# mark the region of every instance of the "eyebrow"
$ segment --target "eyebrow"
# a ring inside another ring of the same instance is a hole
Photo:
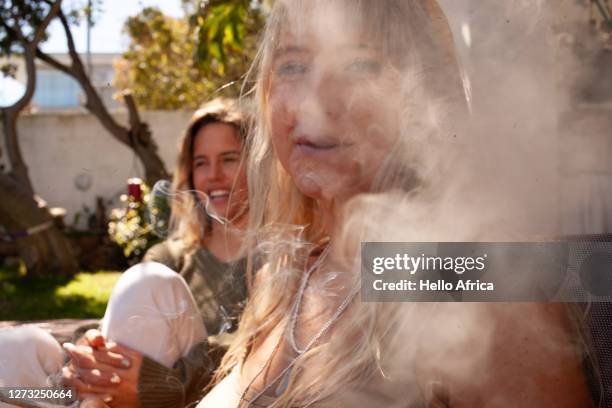
[[[277,48],[274,52],[274,59],[288,54],[296,54],[305,53],[310,51],[308,48],[299,46],[286,46]],[[374,46],[361,42],[359,43],[348,43],[342,44],[337,48],[344,49],[372,50],[377,51]]]
[[[343,50],[347,49],[368,50],[377,51],[377,48],[370,44],[369,44],[361,42],[359,43],[343,43],[338,45],[338,49],[343,49]]]
[[[305,47],[295,46],[284,46],[286,47],[281,47],[277,48],[274,52],[274,58],[279,57],[288,54],[304,53],[308,51]]]
[[[240,155],[241,153],[240,151],[236,150],[232,150],[230,151],[225,151],[220,153],[219,155],[221,156]],[[204,159],[208,159],[208,156],[200,154],[201,155],[196,155],[192,158],[195,159],[193,160],[202,158]]]

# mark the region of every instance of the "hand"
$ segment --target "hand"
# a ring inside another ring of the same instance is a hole
[[[101,400],[98,398],[93,397],[89,397],[85,399],[79,404],[80,408],[111,408]]]
[[[85,332],[83,336],[76,340],[76,345],[89,346],[93,348],[101,347],[105,345],[105,341],[104,337],[100,331],[96,329],[90,329]]]
[[[94,396],[103,401],[111,407],[129,407],[138,406],[138,400],[137,389],[140,367],[142,363],[142,354],[129,348],[113,342],[107,342],[98,330],[90,330],[78,341],[76,346],[69,343],[64,344],[64,348],[70,356],[70,362],[63,370],[63,382],[75,388],[80,399]]]

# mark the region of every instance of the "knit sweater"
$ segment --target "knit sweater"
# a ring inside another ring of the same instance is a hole
[[[214,346],[216,335],[234,331],[240,314],[246,300],[246,283],[245,279],[246,263],[244,258],[232,263],[225,263],[220,261],[204,248],[187,250],[181,240],[173,239],[156,245],[148,251],[143,260],[159,262],[176,271],[185,279],[196,301],[209,336],[209,341],[194,346],[187,355],[178,360],[171,369],[145,357],[140,370],[138,389],[140,408],[173,408],[184,407],[199,399],[203,390],[208,384],[224,352],[223,344]]]

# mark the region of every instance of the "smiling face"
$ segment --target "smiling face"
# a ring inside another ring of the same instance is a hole
[[[288,28],[292,24],[284,24],[278,45],[273,55],[267,93],[267,121],[276,155],[302,193],[323,203],[342,202],[361,192],[369,191],[376,173],[398,135],[398,112],[399,94],[395,69],[380,56],[375,44],[368,42],[367,36],[353,34],[351,30],[342,28],[346,19],[339,8],[320,7],[306,18],[298,33]],[[335,29],[331,36],[330,29]]]
[[[196,134],[193,141],[192,171],[193,185],[195,189],[206,194],[209,198],[214,213],[231,220],[239,215],[248,197],[246,175],[244,168],[240,164],[240,158],[242,146],[237,129],[231,125],[215,122],[203,126]]]

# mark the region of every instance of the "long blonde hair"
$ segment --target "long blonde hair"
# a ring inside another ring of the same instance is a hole
[[[193,157],[194,141],[197,134],[206,125],[214,123],[221,123],[234,126],[243,145],[248,132],[249,118],[245,110],[239,104],[237,100],[228,98],[217,98],[202,105],[193,115],[181,139],[179,153],[172,183],[172,193],[170,227],[173,237],[180,238],[187,247],[199,246],[206,230],[210,225],[210,220],[205,211],[201,198],[201,193],[196,192],[193,182]]]
[[[245,358],[257,336],[264,335],[285,319],[293,303],[293,297],[285,294],[295,293],[303,274],[306,255],[311,248],[327,238],[316,201],[302,194],[289,175],[280,164],[271,144],[269,125],[266,121],[272,59],[284,24],[297,19],[318,6],[323,0],[278,0],[271,11],[260,48],[250,75],[256,77],[256,125],[250,136],[248,147],[250,154],[248,164],[249,201],[250,205],[248,244],[251,256],[256,252],[259,265],[264,264],[267,278],[257,279],[239,326],[237,337],[226,354],[217,375],[219,380]],[[436,81],[419,81],[427,85],[421,90],[423,98],[438,99],[459,83],[450,30],[444,16],[434,0],[324,0],[326,3],[335,2],[352,11],[359,21],[355,25],[363,28],[364,32],[382,51],[383,57],[401,71],[410,69],[425,77],[436,78]],[[344,318],[335,323],[343,338],[358,338],[342,347],[330,346],[329,342],[319,344],[312,350],[301,357],[295,367],[286,391],[275,401],[273,407],[306,406],[331,394],[345,385],[370,378],[376,370],[380,356],[379,347],[393,319],[381,320],[376,317],[388,306],[355,302],[352,313],[360,318]],[[390,154],[388,160],[382,164],[374,191],[385,191],[396,188],[406,191],[418,188],[418,174],[405,166],[405,157]],[[318,381],[296,381],[295,373],[301,371],[311,356],[323,352],[329,357],[327,366],[318,369]],[[415,91],[405,86],[407,101],[413,99],[407,94]],[[454,97],[463,91],[458,87]],[[403,153],[408,149],[392,149]],[[441,81],[440,76],[444,77],[451,80]],[[396,312],[387,310],[388,315]]]

